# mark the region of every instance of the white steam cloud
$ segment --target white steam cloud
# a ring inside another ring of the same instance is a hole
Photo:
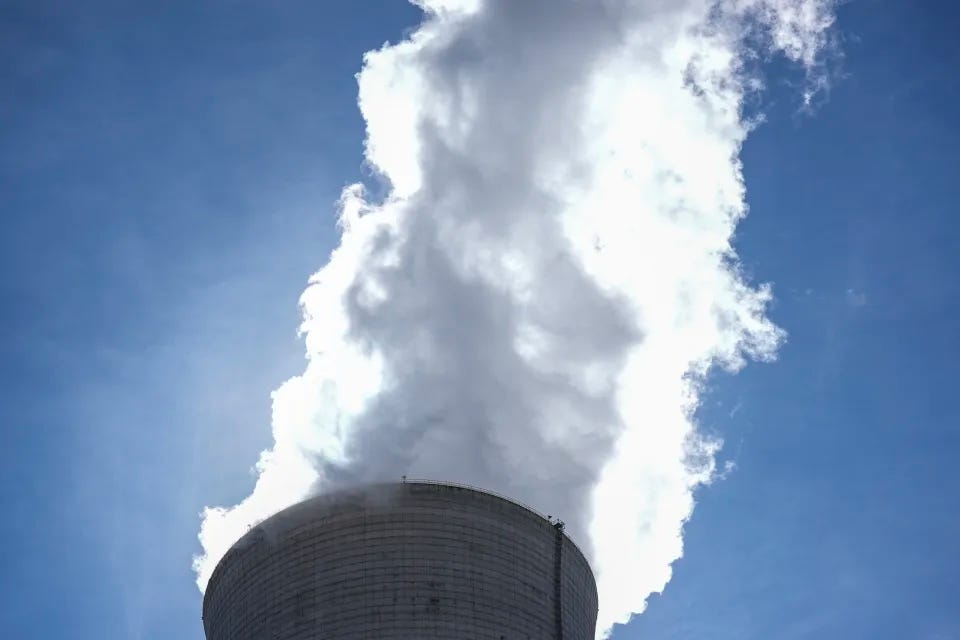
[[[749,358],[770,359],[783,335],[764,315],[771,291],[745,283],[730,242],[746,209],[738,154],[751,125],[743,115],[744,98],[760,86],[747,61],[778,51],[805,68],[814,88],[833,13],[829,0],[417,0],[427,17],[408,39],[367,54],[359,77],[360,107],[367,124],[366,157],[391,188],[383,202],[370,202],[359,184],[344,189],[340,214],[341,243],[302,296],[308,364],[303,374],[287,381],[273,394],[273,448],[261,455],[253,494],[234,507],[206,509],[199,537],[205,552],[194,561],[201,590],[216,563],[249,526],[312,493],[345,483],[399,478],[401,474],[465,482],[500,491],[566,520],[570,533],[591,557],[600,592],[599,632],[643,610],[648,594],[661,591],[671,577],[671,563],[682,555],[682,527],[693,511],[693,491],[713,478],[718,441],[699,433],[693,417],[702,381],[713,366],[736,371]]]

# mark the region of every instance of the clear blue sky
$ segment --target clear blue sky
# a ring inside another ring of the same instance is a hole
[[[402,1],[169,3],[90,2],[7,2],[0,5],[0,417],[4,445],[0,451],[0,630],[8,638],[201,638],[200,599],[190,569],[200,508],[209,503],[234,503],[250,490],[249,465],[269,443],[269,391],[302,368],[296,303],[307,276],[323,263],[335,240],[333,204],[342,185],[362,177],[362,131],[353,76],[365,51],[400,37],[419,15]],[[844,75],[813,116],[797,116],[797,74],[774,60],[768,69],[767,122],[749,139],[743,157],[751,215],[738,231],[737,247],[749,272],[776,285],[773,318],[791,334],[778,362],[714,378],[700,421],[728,441],[721,458],[738,465],[727,479],[704,491],[686,533],[686,552],[664,594],[614,638],[731,638],[960,639],[960,483],[953,469],[960,454],[960,418],[952,395],[960,346],[956,318],[960,313],[960,109],[958,13],[952,3],[858,0],[839,9]]]

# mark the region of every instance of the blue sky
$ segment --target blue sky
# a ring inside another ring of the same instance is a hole
[[[343,185],[365,175],[355,80],[363,52],[400,37],[419,17],[406,3],[366,0],[358,3],[167,3],[162,11],[121,3],[6,3],[0,10],[0,221],[0,355],[2,449],[0,627],[18,638],[201,638],[200,601],[189,566],[203,505],[236,502],[250,490],[249,466],[269,443],[269,392],[303,367],[297,301],[308,275],[323,263],[335,242],[334,203]],[[728,442],[720,458],[737,463],[729,477],[698,494],[698,507],[685,532],[686,549],[664,594],[652,597],[647,612],[616,632],[614,638],[959,638],[960,490],[951,464],[960,452],[960,421],[951,394],[956,361],[960,227],[953,218],[960,193],[958,47],[950,26],[957,16],[950,4],[860,0],[839,8],[843,74],[814,115],[798,115],[797,72],[776,60],[767,65],[766,122],[749,139],[742,155],[751,214],[738,230],[737,247],[749,274],[776,287],[772,316],[791,336],[776,362],[713,378],[699,421]]]

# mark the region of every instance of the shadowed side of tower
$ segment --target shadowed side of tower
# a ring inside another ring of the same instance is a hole
[[[509,499],[469,487],[420,481],[364,487],[316,497],[284,510],[254,528],[232,547],[213,573],[202,605],[207,640],[389,640],[394,639],[593,640],[597,610],[596,584],[586,559],[558,524]]]

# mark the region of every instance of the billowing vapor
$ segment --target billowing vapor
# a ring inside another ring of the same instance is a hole
[[[649,594],[663,590],[682,551],[682,527],[693,511],[695,489],[713,479],[719,441],[699,432],[694,417],[704,376],[714,367],[737,371],[748,359],[772,359],[783,335],[765,316],[771,290],[746,283],[730,241],[746,210],[738,152],[753,124],[744,115],[744,99],[760,86],[751,61],[779,52],[803,67],[814,90],[833,15],[830,0],[419,0],[425,20],[406,40],[366,54],[359,80],[359,104],[367,124],[366,159],[389,187],[386,198],[371,202],[359,184],[342,192],[339,246],[302,295],[308,365],[273,394],[273,448],[262,453],[253,494],[234,507],[206,509],[200,536],[205,553],[194,561],[201,590],[226,549],[252,524],[314,492],[350,483],[412,476],[457,481],[499,491],[565,520],[570,533],[592,559],[600,591],[600,632],[642,610]]]

